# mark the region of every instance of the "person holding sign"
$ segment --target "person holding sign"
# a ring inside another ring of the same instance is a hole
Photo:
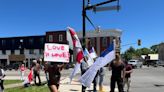
[[[45,44],[44,57],[44,61],[47,62],[48,65],[47,66],[45,62],[45,73],[49,73],[47,74],[49,78],[47,78],[48,80],[48,85],[51,92],[58,92],[60,79],[61,75],[61,72],[64,66],[64,63],[68,63],[69,61],[69,45],[65,44],[51,43],[47,43]],[[51,64],[48,64],[49,63]]]
[[[60,81],[61,73],[60,73],[64,66],[64,64],[60,64],[55,62],[51,62],[51,63],[52,64],[47,67],[45,67],[45,71],[48,72],[49,76],[48,85],[51,92],[58,92],[59,86]]]

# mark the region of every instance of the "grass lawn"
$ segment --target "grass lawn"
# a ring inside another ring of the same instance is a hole
[[[45,85],[41,86],[32,86],[24,88],[23,87],[13,88],[5,89],[5,92],[50,92],[47,86],[48,85]]]
[[[18,80],[4,80],[4,85],[13,84],[18,83],[22,83],[24,81]]]

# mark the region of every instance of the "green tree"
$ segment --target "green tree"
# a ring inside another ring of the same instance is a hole
[[[154,53],[158,53],[159,45],[152,45],[150,48],[153,54]]]
[[[132,58],[135,54],[135,49],[132,47],[131,47],[126,51],[124,51],[126,52],[122,55],[125,60],[129,60],[132,59]]]
[[[152,53],[150,49],[148,48],[141,48],[141,55],[146,55]]]
[[[138,49],[134,50],[136,49],[132,47],[132,46],[123,53],[122,56],[125,60],[128,60],[136,58],[140,58],[142,56],[140,55],[145,55],[149,54],[158,53],[158,51],[159,45],[153,45],[149,48],[151,49],[145,47],[143,48]]]

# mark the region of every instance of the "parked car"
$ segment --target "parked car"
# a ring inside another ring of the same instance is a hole
[[[133,68],[142,68],[143,62],[139,61],[140,60],[136,60],[132,59],[134,60],[130,60],[129,59],[128,64],[132,65]]]

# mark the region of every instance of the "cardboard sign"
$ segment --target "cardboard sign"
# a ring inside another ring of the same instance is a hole
[[[45,44],[44,57],[44,61],[55,62],[69,62],[69,55],[70,57],[69,52],[69,46],[65,44],[61,44],[51,43],[47,43]]]

